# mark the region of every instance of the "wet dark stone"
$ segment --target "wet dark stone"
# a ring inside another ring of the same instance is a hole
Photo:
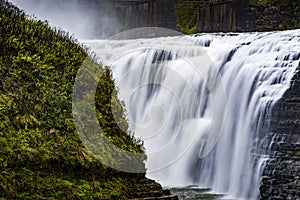
[[[291,85],[280,101],[273,107],[271,119],[266,119],[263,123],[268,124],[269,121],[271,125],[269,128],[262,129],[263,131],[262,135],[264,138],[268,138],[269,145],[264,145],[263,147],[271,159],[267,162],[263,172],[263,176],[260,188],[261,199],[300,199],[300,100],[300,73],[299,69],[292,80]]]

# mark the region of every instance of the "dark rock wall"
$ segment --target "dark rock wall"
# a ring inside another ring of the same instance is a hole
[[[125,25],[125,29],[128,29],[142,27],[150,27],[157,26],[157,19],[156,2],[154,1],[150,1],[150,2],[139,4],[126,8]]]
[[[236,31],[239,32],[249,32],[254,30],[254,21],[253,14],[249,8],[249,0],[236,0],[238,1],[234,1],[234,6],[236,14]]]
[[[242,32],[249,31],[253,30],[253,19],[252,14],[249,9],[249,4],[248,0],[242,0],[238,1],[225,1],[221,3],[212,3],[200,8],[199,10],[197,26],[197,32]]]
[[[300,144],[295,141],[300,140],[299,136],[277,133],[272,134],[274,140],[271,146],[271,158],[266,164],[266,166],[263,172],[263,176],[262,183],[260,187],[261,199],[293,199],[297,200],[300,199],[300,157],[299,153],[300,149]]]
[[[232,3],[227,3],[229,4],[210,5],[206,6],[208,7],[200,8],[198,16],[197,31],[198,32],[225,32],[236,31],[236,13],[234,7]]]
[[[127,30],[128,29],[142,27],[161,27],[170,29],[175,30],[177,30],[177,25],[174,6],[174,2],[169,0],[156,0],[154,1],[149,1],[142,3],[126,8],[125,26]]]
[[[272,117],[271,121],[270,122],[271,131],[274,132],[289,134],[294,135],[299,135],[300,137],[300,67],[298,67],[297,71],[291,82],[291,86],[286,92],[283,97],[275,106],[273,110]],[[300,58],[300,54],[299,52],[299,56]]]
[[[254,17],[254,25],[255,23],[254,30],[257,31],[269,31],[280,30],[300,28],[300,0],[284,0],[280,1],[275,1],[275,3],[270,3],[263,5],[257,5],[253,4],[249,7]]]
[[[251,9],[255,17],[255,30],[260,31],[268,31],[277,30],[280,24],[285,18],[285,14],[281,13],[280,8],[276,6],[266,5],[268,6],[252,6]],[[288,11],[286,10],[282,11],[284,12]]]
[[[261,199],[300,199],[300,65],[297,71],[291,82],[291,87],[286,92],[281,100],[274,106],[270,120],[263,122],[269,126],[269,134],[264,133],[265,139],[264,137],[265,143],[264,148],[271,158],[266,164],[266,166],[263,172],[263,177],[260,189],[261,193]]]
[[[174,3],[172,0],[157,0],[157,26],[174,30],[178,30],[177,25],[175,10]]]
[[[241,0],[225,1],[225,0],[219,3],[208,3],[203,7],[199,9],[199,13],[197,27],[197,32],[226,32],[235,31],[239,32],[258,31],[268,31],[292,29],[300,28],[300,0],[296,0],[270,1],[264,4],[260,3],[253,3],[254,1],[249,2],[249,0]]]

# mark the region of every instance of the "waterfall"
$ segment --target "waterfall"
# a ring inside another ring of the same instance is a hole
[[[166,187],[177,187],[194,186],[211,189],[212,193],[226,194],[225,198],[234,199],[258,199],[261,174],[264,164],[268,157],[261,152],[261,147],[265,133],[261,133],[262,120],[267,121],[271,114],[272,108],[290,86],[290,82],[299,63],[300,57],[300,29],[286,32],[230,34],[200,34],[192,36],[183,36],[128,40],[90,40],[84,42],[102,59],[101,61],[111,67],[120,93],[120,98],[125,102],[130,129],[134,132],[135,136],[143,140],[148,158],[146,162],[147,176],[158,181]]]

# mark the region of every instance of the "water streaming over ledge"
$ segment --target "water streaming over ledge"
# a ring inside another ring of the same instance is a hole
[[[289,87],[290,82],[300,61],[300,30],[270,33],[224,34],[201,34],[191,37],[185,36],[130,40],[113,40],[109,41],[97,40],[85,41],[107,65],[111,66],[115,78],[120,92],[120,98],[125,101],[130,127],[137,137],[143,140],[148,158],[146,164],[148,177],[158,180],[162,185],[172,187],[183,187],[192,185],[202,188],[211,188],[213,193],[225,194],[229,199],[258,199],[261,172],[267,157],[263,155],[259,148],[263,141],[260,126],[262,118],[270,116],[273,105],[278,101]]]

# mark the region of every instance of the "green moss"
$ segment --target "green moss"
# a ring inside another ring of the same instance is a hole
[[[249,1],[250,5],[260,6],[264,6],[270,3],[275,3],[273,2],[277,0],[251,0]]]
[[[286,154],[287,157],[290,157],[293,153],[293,151],[287,151]]]
[[[126,174],[107,167],[100,163],[83,145],[75,128],[72,112],[72,95],[75,78],[78,70],[88,55],[88,50],[83,47],[69,34],[59,29],[50,28],[46,22],[29,20],[24,13],[5,0],[0,0],[0,77],[0,178],[0,198],[12,199],[125,199],[139,196],[138,190],[153,191],[141,182],[145,180],[144,174]],[[102,74],[96,94],[96,110],[99,121],[107,137],[120,148],[134,152],[143,153],[142,144],[134,139],[132,134],[121,130],[118,126],[128,127],[124,114],[122,103],[117,98],[114,81],[108,68],[100,68]],[[121,113],[117,123],[113,117],[113,112]]]
[[[265,7],[270,6],[268,7],[273,6],[278,7],[280,11],[285,11],[288,13],[284,20],[278,25],[278,29],[280,30],[284,30],[295,29],[300,28],[300,6],[298,1],[292,0],[250,0],[250,5],[255,6]]]
[[[178,3],[176,4],[175,5],[175,11],[176,15],[177,25],[182,31],[185,34],[192,34],[196,33],[197,19],[198,14],[198,10],[195,8],[189,8],[189,3]]]

